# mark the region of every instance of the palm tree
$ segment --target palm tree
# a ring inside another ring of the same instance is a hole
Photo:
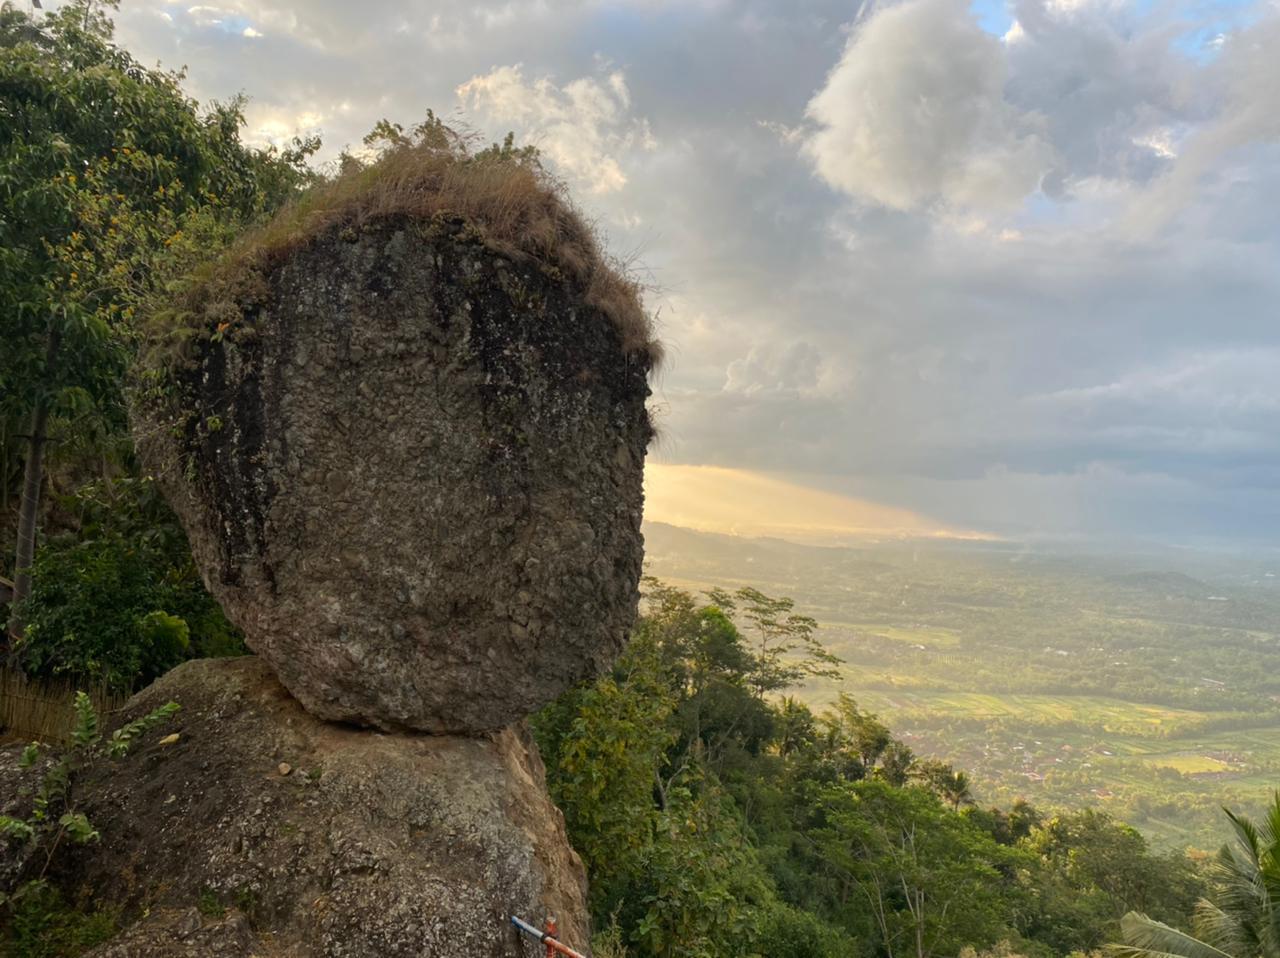
[[[970,805],[974,804],[970,780],[966,772],[960,771],[955,771],[942,783],[942,798],[949,803],[954,811],[958,811],[961,804]]]
[[[1194,936],[1132,911],[1121,920],[1121,931],[1125,943],[1110,948],[1117,958],[1280,958],[1280,790],[1261,825],[1227,811],[1234,833],[1234,841],[1222,847],[1211,868],[1212,900],[1203,899],[1197,904],[1193,920]]]

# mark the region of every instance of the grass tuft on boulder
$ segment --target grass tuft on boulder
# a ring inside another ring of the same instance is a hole
[[[193,267],[189,256],[185,274],[164,286],[162,303],[149,311],[151,347],[172,345],[181,359],[189,359],[191,338],[240,334],[238,327],[267,293],[266,275],[297,250],[334,229],[356,235],[371,222],[400,217],[458,232],[517,262],[531,263],[550,276],[561,279],[615,324],[627,354],[640,354],[651,370],[660,364],[663,350],[642,300],[643,284],[604,250],[596,231],[569,199],[564,186],[544,168],[534,147],[516,147],[510,133],[504,142],[475,151],[474,138],[456,132],[428,110],[427,119],[409,130],[383,119],[365,139],[366,159],[343,153],[336,175],[322,180],[263,225],[234,240],[217,257],[207,260],[208,245],[218,246],[218,235],[194,239],[193,258],[207,258]],[[211,235],[223,228],[211,225]]]

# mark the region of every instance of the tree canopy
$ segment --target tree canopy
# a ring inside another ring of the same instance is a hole
[[[935,760],[920,760],[878,719],[845,694],[817,714],[794,695],[808,675],[838,666],[816,639],[816,622],[793,612],[791,603],[754,592],[744,601],[717,589],[701,600],[684,590],[646,579],[644,609],[628,651],[611,676],[567,694],[537,717],[535,727],[553,796],[565,813],[571,839],[588,866],[595,917],[615,955],[854,955],[869,958],[927,958],[1006,946],[1029,955],[1060,955],[1099,948],[1118,933],[1120,915],[1139,906],[1175,924],[1187,913],[1199,887],[1187,859],[1153,854],[1135,831],[1094,812],[1048,817],[1022,802],[1006,811],[977,805],[965,774]],[[762,628],[759,609],[777,610]],[[780,642],[779,624],[796,631]]]
[[[101,2],[74,0],[34,21],[7,2],[0,10],[0,325],[0,438],[4,442],[3,501],[8,502],[20,459],[23,475],[14,559],[15,599],[8,631],[21,636],[44,492],[46,446],[54,438],[65,457],[128,468],[129,447],[123,401],[124,372],[137,340],[132,322],[140,300],[167,275],[165,264],[191,244],[190,232],[209,234],[209,224],[221,224],[226,234],[281,204],[312,178],[304,162],[319,143],[296,141],[286,150],[248,148],[238,137],[243,120],[240,100],[201,109],[181,88],[182,74],[144,67],[112,40],[112,25]]]

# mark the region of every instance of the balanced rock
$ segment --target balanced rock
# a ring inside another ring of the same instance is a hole
[[[92,954],[99,958],[172,958],[213,955],[229,958],[270,955],[324,958],[514,958],[531,954],[508,922],[512,913],[539,924],[550,914],[557,918],[562,939],[584,951],[590,930],[583,867],[568,843],[561,814],[546,796],[543,767],[523,724],[487,736],[465,737],[380,732],[320,721],[302,709],[258,658],[186,662],[132,699],[122,718],[134,718],[172,699],[183,707],[165,726],[181,733],[178,743],[161,747],[156,731],[124,759],[94,766],[84,773],[79,806],[103,835],[99,843],[63,848],[50,875],[74,901],[89,895],[97,907],[117,906],[129,927]],[[18,769],[0,759],[0,794],[16,792]],[[287,778],[276,771],[282,760],[294,766]]]
[[[197,341],[190,359],[134,408],[139,449],[180,516],[209,589],[286,687],[316,716],[392,728],[461,733],[495,729],[530,714],[566,688],[605,670],[620,651],[635,614],[642,561],[642,472],[651,429],[646,410],[652,343],[631,341],[600,295],[601,284],[639,310],[634,290],[601,263],[574,271],[498,248],[465,222],[389,215],[330,226],[281,252],[254,279],[260,288]]]

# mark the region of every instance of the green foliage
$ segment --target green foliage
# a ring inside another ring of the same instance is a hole
[[[675,702],[661,682],[653,652],[637,647],[623,664],[618,677],[607,677],[582,695],[563,737],[547,751],[556,758],[555,775],[549,781],[552,796],[561,805],[577,849],[592,872],[592,902],[597,913],[607,914],[624,904],[631,890],[630,883],[650,849],[656,825],[652,791],[666,762],[666,752],[675,734],[669,723]]]
[[[753,587],[743,587],[731,593],[718,588],[707,594],[714,606],[730,616],[740,615],[746,624],[745,633],[753,645],[753,667],[746,681],[761,695],[790,687],[807,678],[817,677],[838,678],[840,658],[826,650],[816,636],[817,621],[810,617],[795,613],[793,600],[786,598],[771,598]]]
[[[57,888],[44,881],[32,881],[23,886],[10,900],[8,920],[0,937],[0,948],[8,958],[73,958],[113,937],[118,929],[119,915],[113,910],[83,911],[69,906]]]
[[[99,723],[97,714],[88,695],[80,691],[75,694],[73,702],[73,708],[75,719],[71,735],[73,748],[86,749],[96,744],[100,739]]]
[[[1280,954],[1280,790],[1260,824],[1227,810],[1234,840],[1220,849],[1209,875],[1209,893],[1195,905],[1194,936],[1136,910],[1125,915],[1121,927],[1124,943],[1112,946],[1111,952],[1119,958],[1278,958]]]
[[[94,828],[83,813],[65,813],[57,819],[59,827],[68,840],[74,844],[86,844],[98,841],[101,834]]]
[[[66,508],[80,519],[79,532],[49,540],[36,557],[34,592],[24,605],[27,632],[13,647],[20,664],[30,675],[102,682],[124,693],[153,679],[188,657],[245,653],[241,639],[204,588],[192,560],[185,535],[150,479],[126,479],[89,484],[66,501]]]
[[[15,839],[24,841],[32,837],[35,829],[28,822],[8,816],[0,816],[0,836],[9,839]]]
[[[940,762],[919,762],[877,717],[846,695],[821,716],[786,694],[788,684],[829,665],[826,651],[814,647],[812,620],[794,613],[789,602],[754,593],[735,598],[717,590],[705,606],[688,593],[647,579],[644,610],[625,655],[612,675],[564,696],[535,718],[535,732],[548,767],[548,783],[590,874],[593,910],[606,954],[639,956],[854,955],[860,958],[936,958],[976,950],[1044,957],[1098,948],[1114,932],[1119,916],[1140,903],[1175,922],[1194,896],[1195,877],[1186,859],[1151,854],[1137,833],[1102,816],[1045,817],[1023,802],[1006,811],[975,806],[966,774]]]
[[[654,821],[654,839],[641,862],[643,881],[632,893],[642,910],[632,936],[641,954],[714,956],[735,952],[757,940],[763,907],[773,900],[771,885],[730,806],[712,786],[706,785],[696,791],[684,786],[673,788]]]
[[[4,89],[7,119],[0,129],[0,250],[0,290],[6,333],[0,380],[15,387],[2,393],[29,407],[43,396],[68,413],[78,403],[117,410],[128,341],[124,333],[138,299],[146,290],[151,268],[193,212],[212,206],[241,221],[275,207],[310,179],[303,162],[318,144],[298,142],[287,152],[249,150],[238,141],[242,102],[215,105],[203,115],[181,89],[181,75],[144,67],[112,42],[112,26],[97,2],[73,0],[34,24],[8,4],[0,21],[0,88]],[[49,351],[49,335],[57,335],[57,348]]]
[[[781,902],[774,902],[762,915],[755,947],[761,955],[770,958],[840,958],[850,953],[848,939],[812,913]]]
[[[226,909],[215,891],[209,888],[204,888],[200,893],[197,903],[197,908],[202,915],[209,918],[219,919],[225,915]]]
[[[179,710],[177,703],[169,702],[138,719],[132,721],[115,730],[106,746],[107,754],[114,759],[126,755],[138,738],[157,725],[163,723]]]
[[[623,939],[621,930],[614,920],[609,925],[595,934],[592,940],[592,952],[596,958],[627,958],[627,949]]]
[[[1054,866],[1067,884],[1082,896],[1100,892],[1113,909],[1112,919],[1117,919],[1127,910],[1138,910],[1168,920],[1177,920],[1189,914],[1199,889],[1184,855],[1153,855],[1141,834],[1131,827],[1092,809],[1053,817],[1034,829],[1025,841],[1026,846]]]
[[[190,256],[194,239],[206,248],[216,237],[225,243],[236,229],[276,208],[313,178],[304,164],[319,143],[297,140],[287,151],[249,149],[239,142],[243,103],[239,99],[203,111],[181,91],[181,75],[144,67],[112,41],[113,26],[104,12],[114,1],[73,0],[33,21],[9,2],[0,7],[0,94],[5,122],[0,123],[0,342],[0,481],[6,506],[22,460],[36,489],[43,488],[44,451],[51,437],[56,439],[50,463],[73,473],[121,474],[133,468],[124,409],[125,370],[138,347],[137,310]],[[14,561],[15,596],[28,598],[31,576],[59,571],[33,565],[41,505],[36,497],[22,499]],[[96,651],[114,647],[76,631],[62,630],[52,641],[88,642],[83,664],[100,665]],[[75,556],[68,563],[89,565],[100,580],[122,563],[110,557]],[[12,609],[10,628],[16,637],[26,631],[21,600]]]
[[[936,795],[950,804],[954,811],[964,804],[973,804],[970,782],[966,773],[955,770],[950,764],[934,760],[929,760],[918,764],[916,775],[924,785]]]
[[[32,802],[32,811],[25,820],[0,815],[0,837],[34,846],[33,852],[45,852],[36,882],[42,881],[61,843],[85,844],[98,841],[101,836],[77,805],[76,776],[96,760],[123,758],[144,733],[173,716],[180,707],[172,701],[122,726],[104,741],[98,716],[88,695],[77,691],[73,703],[74,719],[70,746],[59,755],[44,772]],[[22,760],[30,766],[39,760],[39,746],[34,742],[23,751]],[[33,853],[31,860],[39,860],[40,856]]]
[[[1022,858],[1018,851],[1001,846],[964,818],[949,812],[934,795],[917,788],[895,788],[877,780],[836,784],[822,791],[816,804],[825,826],[815,830],[820,866],[831,871],[832,879],[854,892],[858,904],[843,917],[845,927],[862,929],[869,914],[872,934],[878,935],[884,955],[910,952],[920,958],[936,954],[955,954],[963,946],[989,946],[1010,933],[1007,907],[1021,895],[1015,875]]]

